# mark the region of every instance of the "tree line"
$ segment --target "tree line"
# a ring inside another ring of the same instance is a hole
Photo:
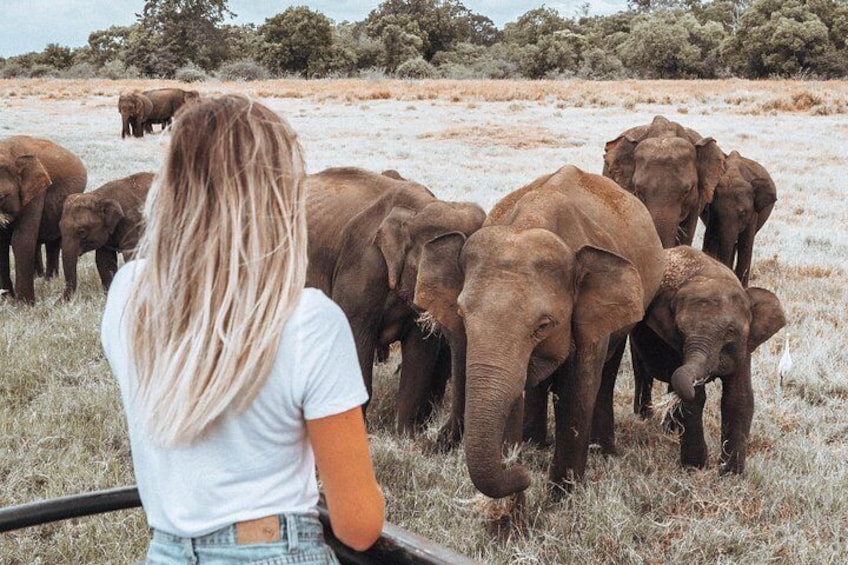
[[[467,9],[460,0],[383,0],[363,21],[335,23],[322,13],[303,6],[290,7],[260,24],[233,25],[225,22],[235,16],[225,0],[147,0],[134,24],[93,31],[84,47],[71,48],[52,43],[41,50],[0,60],[0,77],[135,78],[176,78],[187,81],[217,77],[224,80],[251,80],[291,76],[310,78],[376,76],[409,78],[530,79],[578,77],[588,79],[654,78],[668,79],[740,77],[749,78],[793,77],[830,79],[848,77],[848,1],[836,0],[628,0],[628,9],[609,15],[590,15],[588,2],[573,17],[544,6],[530,10],[500,29],[486,16]]]

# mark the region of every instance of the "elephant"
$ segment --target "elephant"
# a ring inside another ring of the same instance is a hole
[[[109,182],[91,192],[69,195],[65,201],[60,222],[62,241],[62,258],[65,281],[64,299],[69,299],[76,290],[77,282],[76,268],[79,256],[91,250],[96,250],[95,261],[104,290],[108,290],[117,268],[117,253],[121,252],[126,262],[132,257],[143,230],[142,209],[154,176],[153,172],[142,172]]]
[[[161,88],[145,91],[141,93],[151,100],[152,104],[152,109],[145,122],[145,131],[152,133],[152,125],[156,123],[161,124],[162,131],[171,124],[172,119],[179,109],[186,104],[191,104],[200,101],[200,95],[198,91],[194,90],[187,91],[179,88]]]
[[[608,179],[568,165],[505,196],[488,214],[482,227],[468,237],[453,232],[432,239],[424,246],[415,293],[415,305],[429,314],[453,335],[464,335],[463,362],[455,362],[453,379],[465,379],[464,436],[467,466],[474,486],[487,496],[498,498],[523,492],[530,484],[529,473],[520,465],[502,468],[502,444],[520,440],[525,395],[552,378],[556,422],[554,455],[549,474],[551,483],[567,491],[584,478],[591,433],[608,437],[613,421],[593,422],[593,409],[598,396],[610,395],[628,331],[641,319],[661,281],[664,259],[661,243],[648,212],[639,200]]]
[[[709,454],[704,439],[703,410],[706,399],[706,384],[718,378],[722,381],[720,473],[742,473],[745,467],[747,442],[754,412],[754,398],[751,380],[751,354],[786,324],[786,318],[778,298],[768,290],[753,287],[745,289],[730,268],[689,245],[666,250],[666,266],[661,285],[642,320],[631,332],[630,339],[636,388],[635,411],[645,414],[650,412],[652,377],[665,381],[683,402],[676,411],[682,431],[680,450],[681,464],[686,467],[705,468]]]
[[[713,138],[703,137],[693,130],[657,115],[650,124],[629,129],[613,140],[606,143],[605,149],[603,175],[610,178],[644,202],[652,217],[664,248],[682,244],[691,245],[695,234],[698,218],[704,207],[712,201],[715,189],[724,170],[724,155]]]
[[[150,99],[140,92],[126,92],[119,95],[118,108],[121,115],[122,125],[122,130],[121,135],[122,139],[131,134],[134,137],[143,137],[145,122],[152,113],[153,105]]]
[[[13,136],[0,141],[0,287],[19,300],[30,304],[35,302],[34,281],[36,257],[40,243],[45,245],[47,258],[45,276],[51,277],[57,273],[61,240],[59,224],[63,204],[68,195],[83,192],[87,181],[87,172],[81,160],[67,149],[51,141],[27,136]],[[15,256],[15,280],[13,289],[10,270],[10,247]]]
[[[704,252],[716,258],[734,271],[744,286],[748,285],[755,235],[761,229],[771,213],[777,200],[776,187],[770,175],[762,165],[733,151],[725,159],[726,169],[717,186],[713,200],[702,212],[701,218],[707,227],[702,248]]]
[[[374,357],[385,358],[390,344],[400,340],[402,357],[397,412],[398,433],[410,435],[418,431],[431,415],[433,404],[441,400],[451,369],[451,356],[444,338],[432,336],[417,323],[419,313],[412,306],[421,248],[431,239],[446,233],[472,234],[482,223],[486,213],[476,204],[440,201],[422,184],[356,168],[339,167],[308,175],[306,179],[309,265],[307,273],[307,285],[319,288],[341,307],[350,323],[365,384],[371,396]]]

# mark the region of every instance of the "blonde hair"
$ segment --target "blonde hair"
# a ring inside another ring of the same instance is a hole
[[[139,255],[147,259],[134,284],[127,306],[135,319],[129,333],[138,381],[137,402],[148,434],[163,447],[189,443],[202,436],[217,419],[232,408],[240,412],[250,404],[270,374],[285,323],[298,300],[305,283],[307,252],[303,159],[296,135],[286,121],[264,106],[241,95],[225,95],[183,109],[176,120],[167,155],[145,207],[146,232],[139,245]]]

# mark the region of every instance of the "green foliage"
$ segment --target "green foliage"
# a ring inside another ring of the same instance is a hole
[[[507,23],[504,28],[504,41],[524,46],[537,44],[543,38],[548,38],[561,31],[569,29],[571,23],[560,16],[556,9],[543,7],[531,10],[520,16],[516,22]]]
[[[114,60],[105,64],[100,70],[100,75],[108,79],[115,80],[140,78],[141,74],[140,70],[136,66],[130,65],[125,65],[121,60]]]
[[[641,17],[635,21],[628,37],[618,48],[617,53],[627,67],[635,70],[641,76],[652,78],[668,78],[704,76],[715,72],[715,54],[724,35],[722,27],[713,23],[702,26],[692,14],[676,11],[665,11]],[[711,65],[706,73],[706,64]]]
[[[112,26],[105,30],[98,30],[90,33],[88,39],[88,58],[91,63],[101,66],[113,61],[121,60],[124,58],[130,34],[137,26]]]
[[[453,51],[443,51],[436,54],[431,62],[436,65],[441,76],[453,79],[495,79],[516,78],[520,77],[519,69],[517,61],[519,56],[515,47],[499,43],[489,46],[478,45],[469,43],[459,43]]]
[[[367,32],[371,37],[381,40],[386,47],[387,70],[391,70],[408,57],[398,60],[396,41],[401,38],[411,42],[414,47],[425,60],[430,61],[438,52],[452,50],[457,43],[468,42],[485,45],[494,43],[498,37],[496,28],[489,18],[472,12],[458,0],[386,0],[371,12],[365,22]]]
[[[90,79],[98,77],[98,68],[91,63],[85,61],[74,64],[60,73],[62,78],[77,79]]]
[[[173,77],[177,69],[191,61],[203,69],[210,70],[216,68],[226,56],[226,42],[220,26],[225,18],[234,15],[227,7],[227,0],[146,0],[142,13],[138,15],[138,33],[130,33],[127,39],[127,63],[136,65],[148,76]]]
[[[259,30],[263,41],[261,61],[274,72],[281,73],[291,72],[311,76],[320,75],[327,67],[327,60],[333,57],[330,51],[333,40],[331,22],[327,17],[306,7],[292,7],[266,20]]]
[[[844,74],[848,69],[848,63],[838,64],[838,58],[848,56],[845,46],[845,35],[848,30],[848,4],[834,0],[757,0],[742,16],[738,30],[722,47],[722,53],[735,71],[748,77],[759,78],[773,75],[782,76],[792,76],[804,71]],[[825,68],[820,70],[817,65],[823,63]]]
[[[434,66],[421,57],[410,59],[399,65],[396,71],[396,75],[401,78],[412,79],[424,79],[435,78],[438,76],[438,72]]]
[[[583,54],[582,61],[577,72],[577,76],[584,79],[605,80],[615,80],[625,78],[626,74],[623,63],[614,55],[610,54],[600,48],[594,47],[586,50]]]
[[[257,62],[250,59],[242,59],[224,64],[217,70],[217,75],[220,79],[230,81],[245,81],[264,80],[270,77],[270,73],[266,68]]]

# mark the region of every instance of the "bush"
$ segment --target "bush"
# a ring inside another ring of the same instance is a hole
[[[583,53],[583,60],[577,72],[577,76],[584,79],[605,80],[616,80],[625,78],[626,74],[623,64],[615,55],[609,54],[599,48],[595,47],[590,49]]]
[[[29,77],[34,78],[55,77],[59,74],[58,70],[54,67],[49,65],[41,64],[36,64],[29,69],[28,73]]]
[[[188,83],[195,82],[202,82],[208,80],[208,76],[205,71],[193,64],[190,63],[176,70],[174,75],[175,79]]]
[[[122,61],[116,60],[106,62],[100,70],[100,75],[110,80],[131,79],[140,78],[140,72],[138,68],[132,65],[126,66]]]
[[[20,77],[25,75],[24,69],[20,65],[13,63],[6,63],[0,70],[0,78],[7,79]]]
[[[98,75],[98,71],[95,65],[87,62],[81,62],[75,64],[61,72],[62,78],[77,79],[87,79],[96,78]]]
[[[438,74],[435,67],[421,57],[415,57],[404,62],[397,67],[396,74],[399,77],[409,79],[422,79],[435,78]]]
[[[221,80],[232,81],[244,81],[265,80],[269,78],[270,74],[266,67],[250,59],[242,59],[222,65],[218,70],[216,74]]]

